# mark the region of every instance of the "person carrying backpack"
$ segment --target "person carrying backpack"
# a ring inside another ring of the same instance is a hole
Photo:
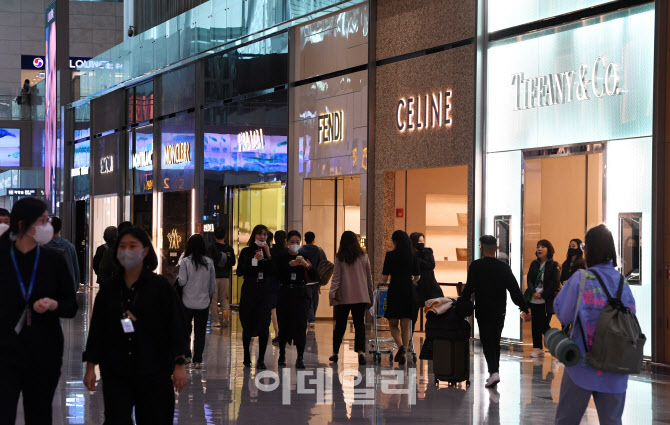
[[[579,424],[591,398],[593,396],[600,423],[607,424],[621,424],[629,375],[594,369],[593,364],[602,363],[602,359],[595,355],[599,349],[598,345],[613,323],[608,321],[612,303],[608,299],[616,298],[620,300],[618,311],[622,315],[632,315],[635,311],[635,300],[627,283],[617,270],[616,251],[612,234],[606,226],[602,224],[589,230],[585,238],[584,254],[588,269],[584,272],[575,273],[566,283],[554,301],[554,310],[562,325],[572,325],[574,329],[573,340],[579,347],[582,355],[578,365],[565,368],[560,391],[555,423],[559,425]],[[617,344],[639,345],[639,360],[640,366],[643,341],[624,341],[621,337]],[[610,352],[621,352],[629,348],[622,346],[609,348]],[[582,291],[580,291],[582,273],[586,273]],[[578,305],[579,310],[575,316],[575,310]],[[601,313],[606,320],[601,320]],[[605,363],[611,360],[608,356]]]
[[[229,323],[230,308],[229,299],[230,278],[233,266],[237,263],[233,247],[225,243],[226,235],[226,227],[220,226],[215,230],[214,235],[216,242],[209,247],[207,256],[211,258],[214,264],[216,273],[216,293],[212,300],[210,307],[210,317],[213,327],[227,327]],[[219,305],[221,309],[219,313]]]

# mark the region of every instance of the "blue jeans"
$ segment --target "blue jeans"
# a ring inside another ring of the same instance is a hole
[[[320,286],[318,282],[314,284],[307,286],[308,295],[310,298],[310,302],[308,306],[308,313],[307,311],[308,322],[313,323],[316,319],[316,314],[318,306],[319,300],[319,294]]]
[[[588,406],[591,396],[593,396],[600,424],[619,425],[622,423],[621,419],[624,408],[626,393],[604,393],[587,390],[576,385],[565,371],[563,377],[560,390],[559,402],[556,413],[556,425],[578,425],[581,421],[584,414]]]

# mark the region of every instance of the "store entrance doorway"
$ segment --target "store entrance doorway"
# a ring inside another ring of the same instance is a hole
[[[349,230],[361,236],[361,179],[358,175],[333,178],[315,179],[305,179],[303,186],[303,234],[309,230],[316,234],[315,244],[323,249],[328,259],[333,262],[342,232]],[[327,294],[329,290],[329,285],[320,288],[322,296],[316,314],[316,318],[333,318],[333,310],[327,301]]]
[[[604,169],[602,145],[597,145],[598,150],[594,151],[593,146],[585,146],[586,153],[535,156],[525,155],[523,174],[523,278],[522,291],[527,287],[527,275],[530,265],[536,258],[537,241],[544,239],[549,240],[555,249],[554,260],[561,264],[565,261],[570,240],[576,238],[583,240],[588,229],[604,221],[603,183]],[[524,323],[522,335],[524,344],[532,344],[531,323]],[[549,326],[560,328],[560,323],[554,315]]]
[[[153,229],[153,194],[141,194],[139,195],[133,195],[133,224],[145,230],[151,236]]]

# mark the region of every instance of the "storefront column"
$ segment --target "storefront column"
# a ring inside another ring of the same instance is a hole
[[[368,61],[368,112],[367,116],[368,122],[367,176],[367,206],[366,210],[367,226],[367,240],[366,249],[371,262],[372,272],[373,278],[377,272],[381,273],[381,270],[376,270],[375,253],[375,214],[376,198],[375,175],[376,171],[375,162],[376,118],[376,51],[377,29],[377,0],[369,0]]]

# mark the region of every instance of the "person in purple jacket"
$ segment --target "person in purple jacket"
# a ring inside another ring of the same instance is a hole
[[[600,276],[611,294],[616,294],[620,280],[620,275],[617,269],[616,251],[612,234],[606,226],[602,224],[589,230],[585,238],[584,253],[587,267],[584,291],[578,314],[577,323],[573,323],[580,284],[580,273],[575,273],[566,283],[554,301],[554,309],[558,318],[564,326],[570,324],[574,326],[573,340],[579,347],[582,354],[580,361],[577,365],[565,368],[561,386],[556,418],[556,425],[579,424],[591,398],[593,396],[600,423],[607,424],[620,424],[625,402],[628,379],[628,375],[616,374],[595,370],[586,363],[585,353],[590,351],[600,313],[607,304],[607,297],[601,288],[594,273]],[[622,303],[635,313],[635,301],[627,282],[624,283],[621,299]],[[587,340],[588,347],[584,347],[584,340]]]

